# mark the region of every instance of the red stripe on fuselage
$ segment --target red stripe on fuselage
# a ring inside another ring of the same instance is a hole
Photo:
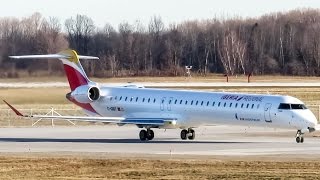
[[[82,74],[72,67],[68,65],[64,64],[64,67],[66,75],[68,79],[69,84],[72,91],[78,87],[82,85],[87,85],[88,83],[88,81]]]
[[[75,104],[80,107],[88,111],[98,114],[94,108],[92,107],[90,103],[80,103],[76,101],[76,100],[71,97],[67,97],[67,99]]]
[[[92,106],[88,103],[80,103],[74,100],[71,100],[73,103],[82,108],[91,112],[98,114]]]

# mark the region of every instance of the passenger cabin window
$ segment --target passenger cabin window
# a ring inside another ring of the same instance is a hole
[[[191,102],[191,105],[193,105],[193,99]]]
[[[150,98],[148,98],[148,103],[150,103]]]
[[[214,103],[213,101],[212,106],[215,106],[215,102]]]
[[[157,102],[156,101],[156,99],[154,97],[153,103]]]
[[[121,95],[119,100],[121,101],[122,100],[122,96]]]
[[[219,108],[221,103],[221,102],[219,102],[218,105]]]
[[[136,97],[136,103],[138,101],[138,97]]]
[[[224,104],[224,107],[226,107],[226,101]]]
[[[128,97],[125,97],[125,101],[127,101]]]
[[[236,109],[238,107],[238,103],[236,103],[235,106]]]
[[[229,107],[232,107],[232,103],[230,103]]]
[[[196,101],[196,105],[198,105],[198,101]]]
[[[145,98],[143,98],[142,102],[146,101],[145,100]]]
[[[204,102],[202,100],[201,105],[202,106]]]
[[[207,106],[209,106],[209,101],[207,101]]]
[[[182,104],[183,100],[180,100],[180,104]]]
[[[176,104],[178,100],[176,99],[174,103],[175,104]]]
[[[255,108],[254,107],[254,104],[252,104],[251,109]]]
[[[259,109],[260,105],[259,103],[257,106],[257,109]]]

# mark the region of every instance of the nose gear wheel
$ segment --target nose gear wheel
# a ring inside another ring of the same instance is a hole
[[[304,141],[303,132],[302,134],[301,130],[298,130],[296,136],[296,142],[299,143],[303,143]]]

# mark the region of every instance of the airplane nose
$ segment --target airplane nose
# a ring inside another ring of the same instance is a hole
[[[306,117],[307,122],[308,120],[309,126],[310,127],[316,127],[317,123],[318,125],[318,120],[317,119],[311,111],[310,114],[310,115]]]

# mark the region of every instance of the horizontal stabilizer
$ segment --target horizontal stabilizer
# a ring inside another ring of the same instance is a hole
[[[88,56],[78,55],[76,51],[68,49],[55,54],[35,55],[19,55],[9,56],[10,58],[17,59],[44,59],[46,60],[51,59],[55,59],[61,61],[63,64],[64,69],[70,86],[70,88],[73,92],[76,88],[83,85],[87,85],[90,81],[85,72],[81,64],[79,59],[93,60],[97,60],[100,58],[93,56]]]
[[[14,56],[9,56],[10,58],[17,59],[55,59],[64,58],[68,58],[67,56],[56,54],[49,54],[47,55],[30,55]]]
[[[71,58],[71,56],[59,54],[49,54],[45,55],[30,55],[14,56],[9,56],[10,58],[17,59],[66,59]],[[88,60],[90,59],[92,60],[96,60],[100,59],[98,57],[90,56],[86,56],[78,55],[79,60],[80,59],[84,59]]]

